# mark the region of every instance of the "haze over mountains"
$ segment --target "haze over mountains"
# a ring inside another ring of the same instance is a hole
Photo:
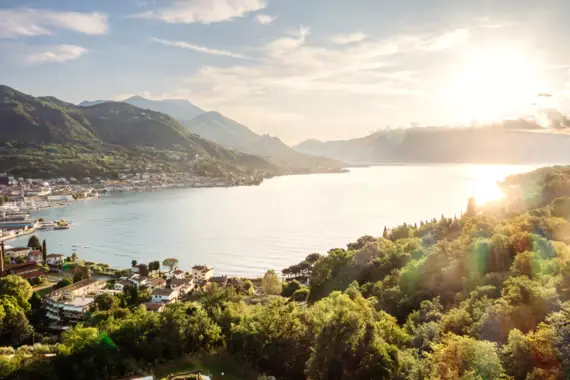
[[[570,161],[570,135],[563,130],[546,130],[535,124],[521,120],[480,127],[435,127],[415,128],[380,131],[361,138],[323,142],[316,140],[306,140],[294,148],[305,153],[324,156],[355,164],[396,163],[470,163],[501,164],[560,163]]]

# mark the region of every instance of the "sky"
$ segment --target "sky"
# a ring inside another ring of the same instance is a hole
[[[76,104],[84,100],[109,99],[121,100],[135,94],[152,99],[186,99],[206,110],[216,110],[260,133],[275,135],[292,144],[311,138],[329,140],[359,137],[379,129],[411,126],[473,124],[526,114],[538,107],[555,107],[566,113],[570,110],[570,50],[566,37],[570,35],[570,0],[271,0],[0,0],[0,83],[36,96],[51,95]]]

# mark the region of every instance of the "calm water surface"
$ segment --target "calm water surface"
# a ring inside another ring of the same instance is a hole
[[[104,196],[99,199],[75,202],[72,206],[41,211],[34,215],[48,220],[63,219],[73,221],[72,230],[39,232],[39,237],[47,240],[49,251],[70,255],[74,244],[78,245],[78,255],[85,260],[107,263],[117,267],[128,267],[133,258],[142,263],[176,256],[185,270],[195,264],[208,264],[214,266],[216,273],[249,276],[260,276],[269,268],[281,269],[298,262],[311,252],[325,252],[330,248],[341,247],[365,234],[380,236],[385,225],[392,226],[405,222],[412,223],[441,215],[452,216],[465,208],[469,196],[474,195],[481,203],[501,196],[495,182],[510,174],[532,170],[538,166],[442,165],[438,166],[388,166],[352,169],[348,174],[323,174],[279,177],[268,180],[258,187],[248,187],[168,190],[148,193],[127,193]],[[26,244],[27,237],[9,242],[13,246]]]

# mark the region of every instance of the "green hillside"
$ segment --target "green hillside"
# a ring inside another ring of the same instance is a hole
[[[272,174],[278,172],[278,168],[259,157],[243,154],[229,150],[189,132],[174,119],[166,114],[142,109],[123,102],[107,102],[87,107],[79,107],[52,97],[34,97],[5,86],[0,86],[0,157],[0,169],[21,174],[53,175],[58,173],[71,175],[81,171],[102,174],[115,170],[121,170],[120,166],[108,162],[117,159],[126,162],[172,156],[169,152],[179,153],[186,157],[219,161],[228,171],[251,170],[262,170]],[[85,154],[106,158],[103,166],[83,159]],[[166,170],[187,170],[178,162],[165,162]],[[133,165],[125,162],[123,169]],[[49,167],[37,167],[38,163]],[[79,165],[78,171],[72,168]]]

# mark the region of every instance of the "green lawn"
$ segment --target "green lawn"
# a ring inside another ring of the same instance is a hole
[[[157,367],[152,370],[157,379],[166,379],[167,376],[197,370],[208,376],[213,380],[255,380],[258,374],[250,370],[230,356],[223,354],[215,354],[207,356],[193,357],[189,357],[175,360]]]

